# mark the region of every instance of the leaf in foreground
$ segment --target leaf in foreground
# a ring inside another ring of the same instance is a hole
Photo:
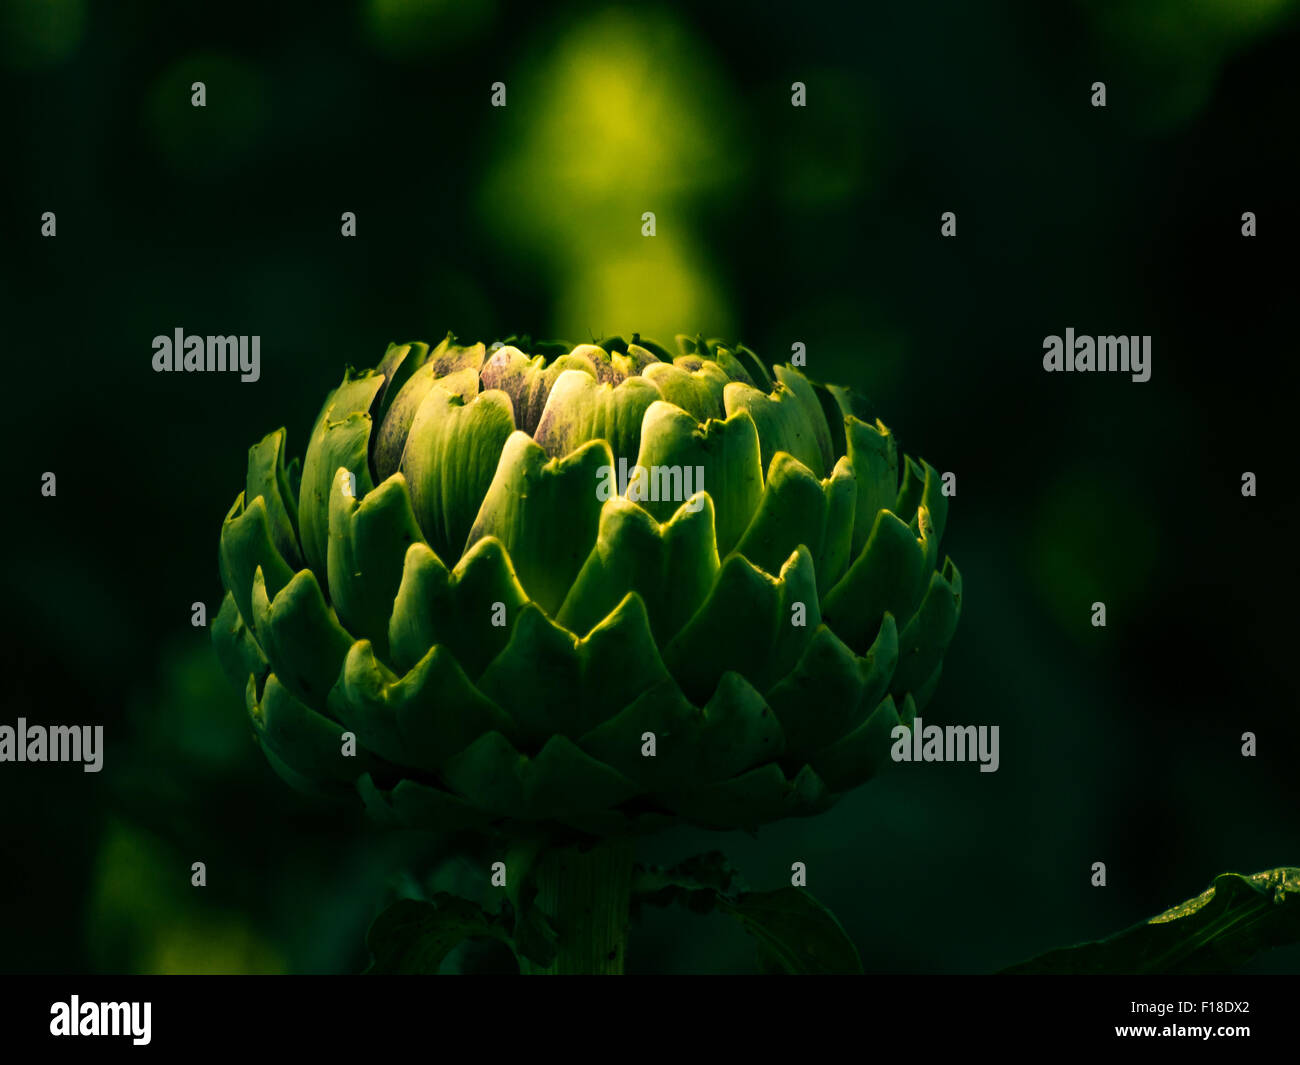
[[[1250,875],[1227,873],[1218,876],[1206,892],[1159,915],[1105,939],[1047,953],[1003,970],[1006,974],[1100,974],[1209,973],[1235,970],[1260,951],[1300,943],[1300,867],[1282,867]]]
[[[698,914],[716,910],[732,916],[757,941],[760,970],[766,974],[859,974],[863,968],[856,948],[833,913],[804,889],[787,887],[767,892],[745,890],[738,874],[717,851],[688,860],[673,868],[639,869],[634,885],[634,910],[641,905],[665,906],[676,904]]]
[[[467,939],[499,939],[508,943],[506,931],[496,920],[475,903],[444,893],[439,893],[429,902],[410,899],[400,899],[377,916],[367,934],[366,943],[374,959],[366,974],[435,974],[448,954]]]

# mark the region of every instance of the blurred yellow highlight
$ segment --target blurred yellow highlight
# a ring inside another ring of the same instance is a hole
[[[133,825],[115,819],[106,828],[88,908],[87,937],[100,968],[119,969],[125,959],[129,972],[140,974],[277,974],[287,972],[286,960],[240,916],[207,906],[203,888],[190,886],[190,858],[180,854],[160,840]]]
[[[717,261],[704,245],[695,224],[707,201],[733,187],[744,167],[730,131],[735,111],[706,51],[671,14],[611,8],[570,25],[540,58],[521,67],[529,72],[517,82],[503,72],[508,97],[495,164],[486,176],[481,206],[490,233],[510,255],[522,255],[550,285],[554,308],[551,335],[576,340],[636,332],[665,339],[684,328],[726,335],[734,328]],[[655,235],[643,235],[644,213],[655,214]]]

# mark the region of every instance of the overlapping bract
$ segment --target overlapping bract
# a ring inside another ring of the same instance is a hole
[[[243,690],[256,732],[272,766],[296,787],[319,792],[356,789],[377,818],[400,826],[563,835],[646,831],[681,821],[731,829],[821,811],[888,761],[891,728],[912,719],[934,691],[960,610],[961,575],[939,552],[947,503],[932,467],[897,456],[893,436],[844,389],[816,384],[791,365],[767,370],[747,348],[678,337],[679,357],[637,337],[576,346],[458,345],[451,336],[432,351],[422,343],[391,345],[376,370],[349,373],[321,408],[301,469],[286,461],[283,429],[250,448],[246,485],[225,519],[219,551],[225,597],[213,631],[222,664]],[[619,462],[664,475],[599,492]],[[674,472],[703,470],[702,493],[673,497]]]

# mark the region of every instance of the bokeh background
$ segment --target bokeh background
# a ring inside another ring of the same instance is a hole
[[[2,720],[104,723],[109,746],[103,770],[0,764],[0,970],[14,972],[358,972],[367,922],[392,898],[437,885],[474,892],[481,871],[440,840],[374,831],[356,810],[323,808],[293,794],[265,764],[190,606],[218,607],[217,535],[254,441],[281,424],[299,455],[320,402],[347,364],[373,365],[390,341],[520,333],[582,341],[614,333],[728,335],[778,362],[803,341],[812,375],[865,390],[907,449],[959,477],[945,545],[965,574],[965,612],[928,720],[1001,726],[1001,770],[931,764],[896,769],[816,820],[778,823],[755,836],[676,831],[647,842],[644,859],[669,863],[720,846],[759,889],[786,884],[792,860],[808,862],[810,888],[840,916],[871,972],[981,972],[1124,927],[1203,890],[1215,874],[1300,863],[1295,574],[1296,198],[1299,28],[1295,0],[1116,0],[1112,3],[690,4],[552,6],[501,0],[226,3],[201,12],[154,0],[0,0],[4,200],[0,220],[7,449]],[[751,972],[753,945],[723,919],[653,910],[630,943],[632,972]],[[1043,374],[1041,338],[1065,330],[1153,335],[1153,379]],[[262,336],[261,381],[152,373],[151,337],[174,330]],[[1260,957],[1255,971],[1300,971],[1294,949]],[[958,239],[940,239],[940,212],[957,213]],[[207,862],[208,888],[189,887],[194,860]],[[357,212],[358,237],[340,237],[341,212]],[[1258,474],[1258,498],[1240,496],[1242,471]],[[1240,757],[1242,731],[1258,734],[1258,757]],[[45,210],[57,212],[57,239],[38,235]],[[193,80],[207,83],[207,108],[189,106]],[[40,497],[42,472],[57,472],[58,497]],[[1088,105],[1093,81],[1107,83],[1108,107]],[[1239,235],[1244,210],[1258,214],[1259,236]],[[1090,886],[1092,862],[1107,862],[1108,887]],[[1090,626],[1093,601],[1107,603],[1108,627]],[[807,84],[807,108],[789,105],[794,80]],[[496,80],[507,84],[507,108],[488,106]],[[645,210],[657,212],[658,236],[640,236]]]

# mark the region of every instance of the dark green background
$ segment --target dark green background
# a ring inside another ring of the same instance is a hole
[[[817,820],[779,823],[753,837],[680,831],[646,841],[645,858],[663,862],[722,846],[756,888],[786,884],[792,860],[808,863],[810,889],[838,913],[871,971],[976,973],[1125,926],[1199,892],[1217,874],[1300,862],[1294,548],[1297,4],[1284,0],[1028,4],[734,5],[554,7],[508,2],[227,3],[206,15],[158,2],[0,1],[5,196],[0,211],[7,445],[2,716],[107,726],[106,770],[0,764],[0,971],[358,971],[365,926],[386,900],[420,889],[404,868],[473,894],[485,870],[464,860],[435,865],[442,844],[374,831],[356,811],[314,807],[273,777],[189,612],[195,599],[218,606],[217,535],[254,440],[283,424],[298,455],[318,406],[347,363],[373,365],[389,340],[611,334],[735,336],[774,363],[805,342],[812,375],[866,390],[905,448],[959,477],[945,545],[965,574],[964,615],[928,720],[1001,726],[1001,770],[981,775],[972,764],[899,767]],[[753,945],[722,919],[655,911],[631,941],[632,971],[749,971]],[[1042,373],[1042,338],[1065,330],[1153,335],[1152,381]],[[153,374],[151,337],[174,330],[262,336],[262,380]],[[1257,971],[1300,971],[1295,949],[1258,959]],[[957,212],[958,239],[939,239],[939,214]],[[207,82],[207,109],[189,107],[191,81]],[[193,860],[207,862],[209,887],[188,886]],[[1257,212],[1259,237],[1240,237],[1241,211]],[[1259,498],[1241,498],[1242,471],[1259,475]],[[1258,734],[1259,757],[1240,757],[1242,731]],[[1108,107],[1089,106],[1092,81],[1107,82]],[[1092,862],[1107,862],[1109,887],[1090,887]],[[508,108],[488,107],[495,80],[507,83]],[[792,81],[807,83],[808,108],[790,107]],[[58,237],[38,236],[45,210],[57,211]],[[358,213],[358,238],[338,235],[346,210]],[[658,237],[639,235],[644,210],[657,212]],[[1089,625],[1094,600],[1107,602],[1107,628]],[[45,470],[59,476],[55,500],[38,492]]]

